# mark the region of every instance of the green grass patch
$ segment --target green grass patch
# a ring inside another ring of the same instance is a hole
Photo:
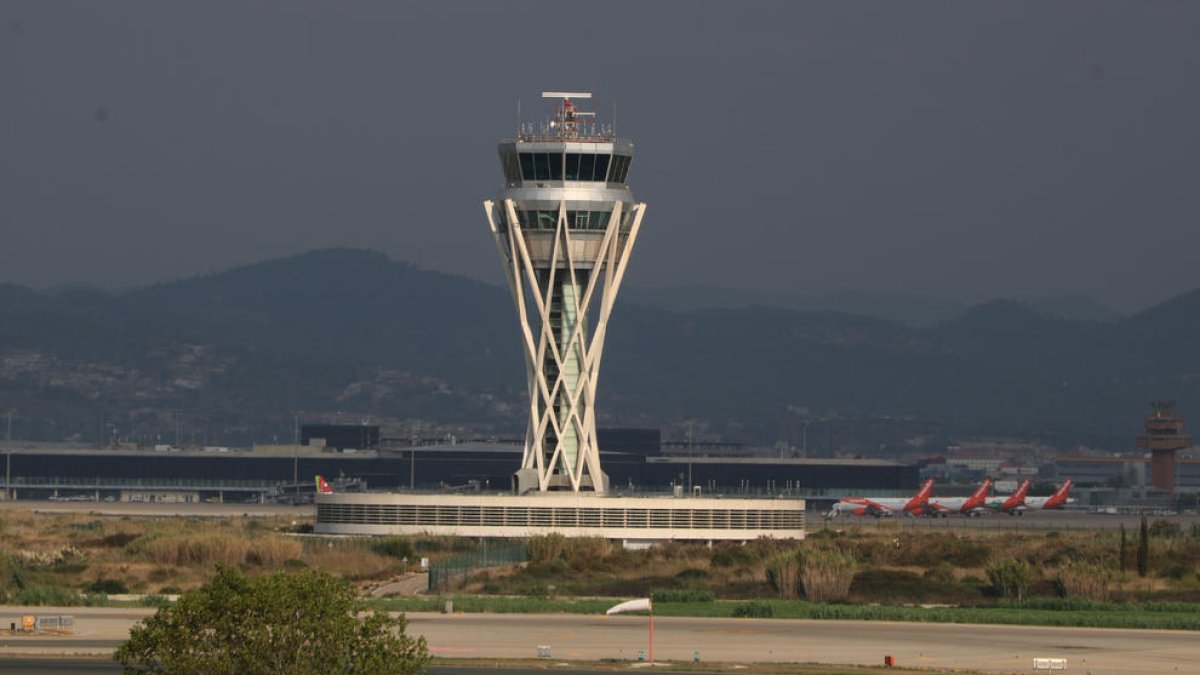
[[[1079,601],[1034,601],[1005,603],[992,607],[937,607],[927,608],[910,606],[837,604],[784,600],[757,600],[753,614],[745,610],[747,603],[734,601],[696,602],[655,602],[655,614],[662,616],[680,616],[733,618],[750,615],[790,619],[839,620],[1063,626],[1145,629],[1200,630],[1200,607],[1187,603],[1148,603],[1144,605]],[[621,599],[555,599],[499,597],[451,597],[447,598],[393,598],[372,601],[372,606],[393,611],[441,612],[447,599],[453,600],[454,611],[472,613],[555,613],[600,614]]]

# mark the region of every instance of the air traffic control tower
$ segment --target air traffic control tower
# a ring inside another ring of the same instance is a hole
[[[595,400],[606,328],[646,207],[635,202],[626,181],[634,148],[576,105],[591,98],[588,93],[544,92],[558,103],[546,122],[520,126],[516,137],[498,146],[505,181],[496,200],[484,202],[487,219],[498,246],[516,307],[529,391],[529,417],[522,461],[514,476],[512,493],[392,492],[317,494],[315,533],[343,535],[409,535],[430,533],[453,536],[522,538],[551,533],[619,540],[627,543],[675,540],[751,540],[761,537],[804,539],[806,507],[803,499],[706,496],[677,489],[668,495],[610,494],[597,447]]]
[[[633,155],[633,142],[616,138],[612,128],[598,123],[594,113],[581,110],[578,102],[591,100],[591,93],[543,92],[541,97],[557,100],[552,117],[542,122],[520,125],[516,138],[498,145],[505,183],[496,200],[484,202],[487,218],[504,264],[505,277],[515,302],[526,364],[530,402],[523,461],[513,480],[514,492],[588,491],[601,495],[608,491],[597,444],[595,402],[605,331],[646,209],[634,200],[626,180]]]

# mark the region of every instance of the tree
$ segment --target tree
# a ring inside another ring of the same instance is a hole
[[[1120,525],[1120,543],[1118,563],[1118,568],[1121,572],[1125,572],[1127,570],[1128,562],[1128,549],[1126,528],[1122,522]]]
[[[231,568],[220,568],[215,578],[200,589],[183,595],[175,605],[165,607],[132,628],[129,639],[113,656],[129,672],[216,673],[378,673],[401,674],[421,672],[430,659],[424,638],[407,637],[405,617],[365,611],[349,583],[326,574],[307,571],[283,572],[252,579]]]
[[[1025,592],[1033,580],[1033,569],[1026,561],[1014,559],[1003,559],[994,561],[985,568],[985,572],[994,589],[1004,597],[1015,597],[1018,601],[1022,600]]]
[[[1136,566],[1139,577],[1144,577],[1148,575],[1149,552],[1149,531],[1146,518],[1142,516],[1140,525],[1139,542],[1136,554]]]

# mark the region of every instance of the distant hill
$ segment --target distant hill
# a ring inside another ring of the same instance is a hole
[[[419,268],[367,251],[334,248],[121,293],[82,288],[42,294],[19,286],[0,286],[0,410],[17,409],[21,437],[95,439],[114,432],[146,442],[171,437],[184,417],[191,435],[230,443],[290,438],[294,410],[420,422],[463,432],[520,434],[524,424],[524,369],[512,303],[505,289]],[[1023,436],[1068,445],[1128,446],[1150,399],[1180,398],[1182,411],[1200,423],[1200,292],[1189,293],[1130,317],[1104,320],[1077,301],[1074,319],[1053,318],[1043,305],[1000,300],[977,305],[928,326],[874,317],[842,298],[842,311],[793,309],[766,305],[666,310],[632,294],[620,300],[609,330],[598,410],[602,425],[671,425],[692,417],[712,436],[765,444],[806,438],[812,447],[872,452],[918,434]]]
[[[918,327],[930,327],[957,317],[967,309],[966,305],[954,299],[925,295],[861,291],[845,291],[823,294],[805,295],[785,293],[773,293],[708,286],[676,286],[672,287],[632,287],[623,295],[628,301],[676,311],[689,311],[711,309],[742,309],[757,306],[804,311],[829,311],[906,323]],[[1123,317],[1120,313],[1087,296],[1072,294],[1034,299],[1028,304],[1049,318],[1095,321],[1112,321]]]

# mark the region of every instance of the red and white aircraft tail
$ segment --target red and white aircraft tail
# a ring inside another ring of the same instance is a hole
[[[977,489],[964,503],[961,508],[962,513],[970,513],[974,511],[985,507],[988,493],[993,482],[991,478],[986,478]]]
[[[1072,479],[1066,479],[1055,491],[1050,497],[1028,498],[1027,505],[1030,509],[1049,510],[1062,508],[1063,505],[1070,502],[1069,491],[1073,484]]]
[[[928,505],[934,483],[934,479],[927,479],[921,486],[916,494],[903,506],[902,511],[915,514],[920,514]]]
[[[320,475],[315,476],[316,489],[317,493],[324,494],[333,494],[334,491],[327,481]]]
[[[1006,497],[1002,496],[995,497],[987,501],[987,507],[1012,515],[1019,515],[1023,513],[1027,506],[1026,501],[1027,494],[1031,484],[1031,480],[1025,479],[1014,493]]]
[[[925,511],[925,515],[946,517],[953,514],[976,515],[977,511],[986,507],[987,495],[992,483],[992,479],[986,478],[969,497],[945,497],[930,500]]]

